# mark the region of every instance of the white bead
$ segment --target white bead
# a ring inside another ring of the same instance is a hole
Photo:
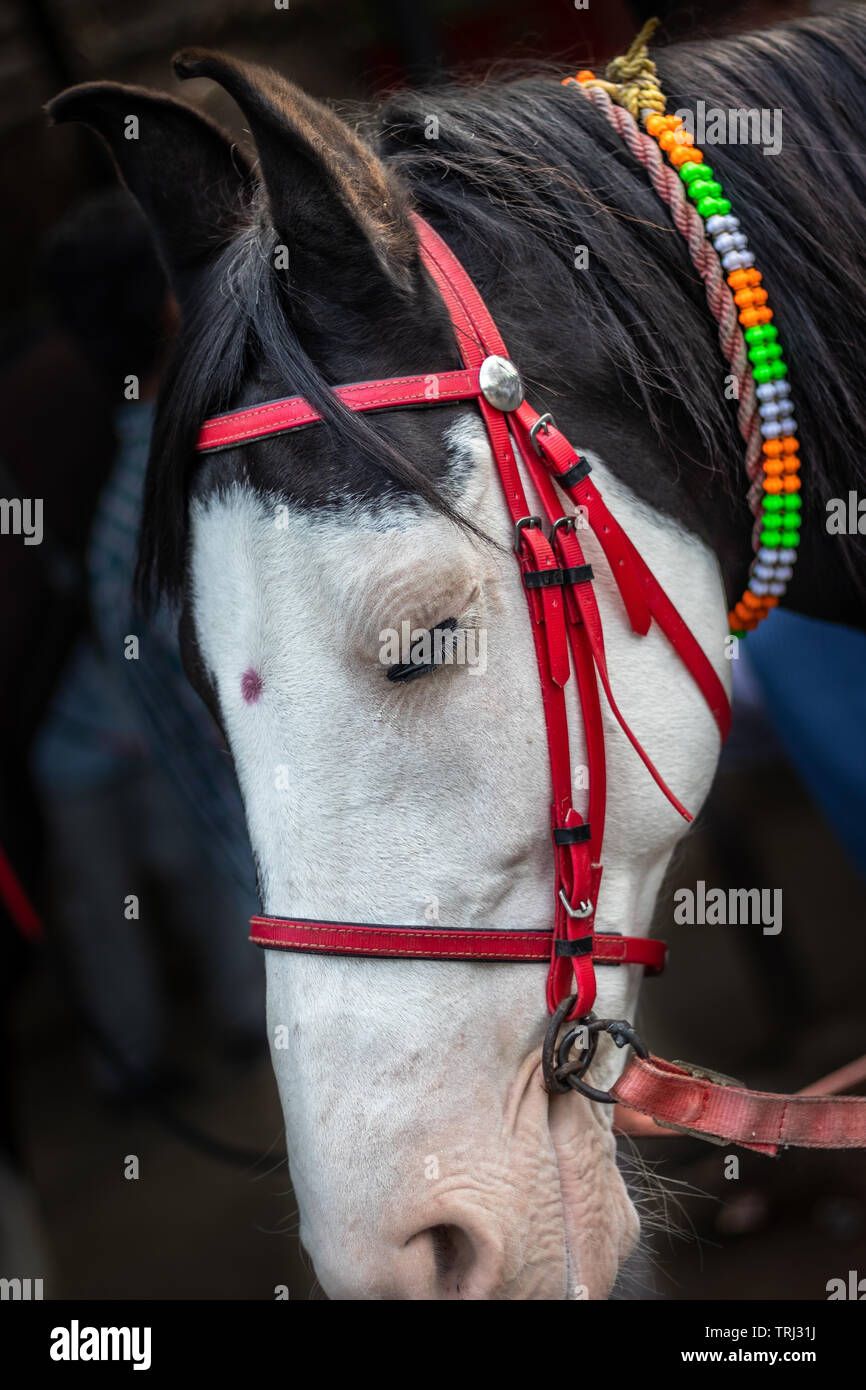
[[[761,432],[764,437],[770,439],[779,437],[782,432],[781,426],[778,421],[762,421],[761,426]]]
[[[738,253],[741,258],[741,266],[744,268],[751,268],[754,264],[755,258],[753,252],[746,250],[744,250]]]
[[[727,230],[727,219],[724,215],[714,214],[706,220],[706,231],[710,236],[714,236],[721,232]]]
[[[777,551],[779,561],[784,564],[794,564],[797,557],[797,552],[796,548],[782,548]]]
[[[736,249],[741,250],[745,250],[748,245],[748,240],[744,233],[738,232],[733,234],[734,242]]]
[[[752,572],[758,579],[767,580],[776,577],[777,571],[773,565],[758,563],[754,563]]]
[[[767,592],[772,595],[779,596],[783,595],[787,586],[783,583],[775,582],[767,584]]]
[[[793,566],[789,565],[780,565],[776,567],[775,576],[778,581],[787,581],[791,579],[793,575]]]
[[[778,548],[761,546],[757,552],[757,556],[759,560],[769,563],[774,563],[784,557],[784,553]]]
[[[764,404],[759,407],[759,413],[763,420],[773,420],[778,419],[784,408],[780,403],[773,401]]]
[[[760,384],[756,387],[756,394],[759,400],[764,401],[770,401],[775,400],[777,394],[776,389],[778,383],[772,381]]]
[[[734,236],[727,232],[723,232],[714,238],[714,248],[719,255],[722,255],[729,251],[738,249],[735,243]]]
[[[744,264],[742,257],[745,253],[737,251],[730,251],[722,257],[722,266],[728,272],[743,268]]]
[[[777,397],[781,398],[790,396],[791,390],[790,385],[785,379],[780,379],[772,383],[774,384]]]
[[[765,595],[770,592],[770,585],[766,582],[762,580],[752,580],[749,585],[750,590],[757,596]]]
[[[796,433],[797,427],[797,423],[794,417],[788,416],[781,421],[781,425],[782,433],[786,435],[792,435]]]

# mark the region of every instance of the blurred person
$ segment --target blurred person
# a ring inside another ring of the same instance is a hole
[[[264,1046],[263,973],[258,953],[249,953],[243,924],[255,908],[254,875],[236,783],[212,722],[186,682],[178,652],[175,614],[162,609],[147,617],[135,609],[132,593],[136,535],[159,372],[175,328],[175,310],[144,219],[129,194],[115,190],[87,200],[57,227],[44,254],[44,276],[62,320],[104,382],[115,407],[116,459],[98,505],[87,553],[92,625],[72,654],[34,749],[32,764],[50,837],[54,917],[60,929],[62,954],[89,1033],[88,1049],[95,1081],[106,1097],[127,1097],[175,1082],[165,1057],[165,1015],[154,931],[162,919],[196,962],[203,998],[224,1045],[232,1055],[250,1056]]]

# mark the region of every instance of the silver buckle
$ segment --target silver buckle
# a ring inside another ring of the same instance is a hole
[[[530,529],[542,526],[541,517],[534,515],[519,518],[514,525],[514,547],[515,553],[520,554],[521,544],[521,532],[525,527]]]
[[[529,431],[529,438],[536,455],[541,456],[542,451],[537,441],[536,434],[541,431],[548,435],[551,426],[555,427],[555,421],[553,415],[548,412],[543,414],[534,422]]]

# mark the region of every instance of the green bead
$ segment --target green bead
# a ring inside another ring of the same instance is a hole
[[[777,512],[783,510],[783,501],[781,495],[768,495],[763,502],[763,507],[765,512]]]
[[[750,347],[748,351],[748,358],[756,365],[761,365],[781,357],[782,350],[780,345],[776,343],[769,343],[759,346]]]
[[[753,372],[756,382],[762,384],[774,379],[775,368],[780,364],[776,363],[755,366]]]
[[[705,197],[718,198],[722,191],[721,185],[717,182],[708,180],[696,180],[689,186],[688,195],[696,202]]]
[[[730,629],[730,635],[742,639],[746,637],[748,633],[744,630],[738,629]]]
[[[781,520],[773,524],[781,524],[785,529],[799,531],[802,523],[802,518],[799,512],[786,512]]]
[[[686,161],[680,168],[679,172],[681,177],[686,183],[690,183],[699,176],[703,178],[711,178],[713,170],[704,164],[691,161]]]
[[[784,504],[786,511],[791,512],[799,512],[802,507],[802,502],[799,493],[792,493],[790,494],[783,494]]]
[[[744,334],[745,341],[752,344],[760,344],[772,342],[776,340],[778,336],[778,331],[774,324],[767,324],[763,325],[756,325],[746,330]]]
[[[783,544],[783,532],[776,529],[766,529],[762,531],[760,536],[762,544],[768,547],[778,547]]]
[[[712,197],[706,197],[697,203],[697,211],[705,219],[720,211],[719,200]]]
[[[731,210],[731,202],[726,198],[722,197],[717,200],[717,211],[721,214],[728,214]]]
[[[782,531],[780,543],[784,548],[795,548],[799,545],[800,536],[798,531]]]
[[[772,365],[771,369],[772,375],[770,379],[779,379],[787,376],[788,370],[787,365],[782,361],[775,361]]]

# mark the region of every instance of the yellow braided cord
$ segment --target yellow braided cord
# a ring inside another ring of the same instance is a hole
[[[660,22],[657,18],[651,18],[644,25],[625,54],[611,60],[605,70],[605,78],[588,78],[580,85],[602,89],[614,101],[625,108],[636,121],[640,121],[645,110],[664,115],[666,99],[658,84],[655,64],[648,54],[648,42]]]

